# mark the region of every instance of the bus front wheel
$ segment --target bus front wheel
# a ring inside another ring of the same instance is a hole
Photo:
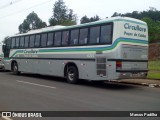
[[[67,81],[72,84],[76,84],[78,81],[78,71],[76,67],[74,66],[68,66],[68,67],[66,75]]]
[[[18,70],[18,65],[16,61],[15,63],[14,61],[12,70],[14,74],[19,75],[20,73]]]

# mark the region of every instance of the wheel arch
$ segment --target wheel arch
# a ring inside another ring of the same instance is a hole
[[[17,64],[19,63],[15,60],[12,60],[11,63],[11,70],[13,70],[13,67],[14,63],[18,63]]]
[[[77,67],[76,68],[78,72],[78,79],[79,77],[79,70],[76,64],[77,63],[71,62],[67,62],[69,63],[65,64],[64,71],[64,77],[66,77],[66,72],[68,67],[71,66]]]

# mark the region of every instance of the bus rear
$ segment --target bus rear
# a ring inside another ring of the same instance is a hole
[[[117,24],[118,22],[117,26],[119,29],[117,32],[117,37],[116,41],[113,41],[118,43],[117,54],[117,55],[116,59],[112,59],[111,61],[115,61],[116,67],[116,74],[118,79],[129,78],[144,78],[147,76],[148,68],[148,30],[147,25],[146,23],[139,20],[134,19],[130,18],[126,18],[126,19],[118,21]]]

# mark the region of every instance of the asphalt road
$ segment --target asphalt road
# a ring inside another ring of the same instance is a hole
[[[130,85],[110,83],[106,84],[100,84],[89,82],[83,81],[79,83],[81,84],[76,85],[68,84],[65,79],[47,76],[24,74],[18,76],[8,72],[0,72],[0,111],[160,111],[160,88],[151,88],[142,86]],[[93,118],[85,118],[88,120],[93,120]],[[18,120],[20,119],[14,118],[12,120]],[[154,118],[148,118],[148,120],[152,120]],[[78,120],[83,118],[75,118]],[[118,120],[120,118],[113,118]],[[126,120],[129,118],[123,118]],[[70,119],[76,120],[74,118]],[[100,119],[105,119],[104,117]],[[54,118],[50,118],[51,120]],[[65,118],[60,118],[63,119]]]

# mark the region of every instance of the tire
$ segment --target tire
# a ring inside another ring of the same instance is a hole
[[[18,70],[18,66],[17,62],[14,62],[13,65],[12,71],[15,75],[19,75],[20,73]]]
[[[78,71],[76,67],[74,66],[69,66],[67,70],[66,71],[66,76],[68,83],[74,84],[78,83]]]

